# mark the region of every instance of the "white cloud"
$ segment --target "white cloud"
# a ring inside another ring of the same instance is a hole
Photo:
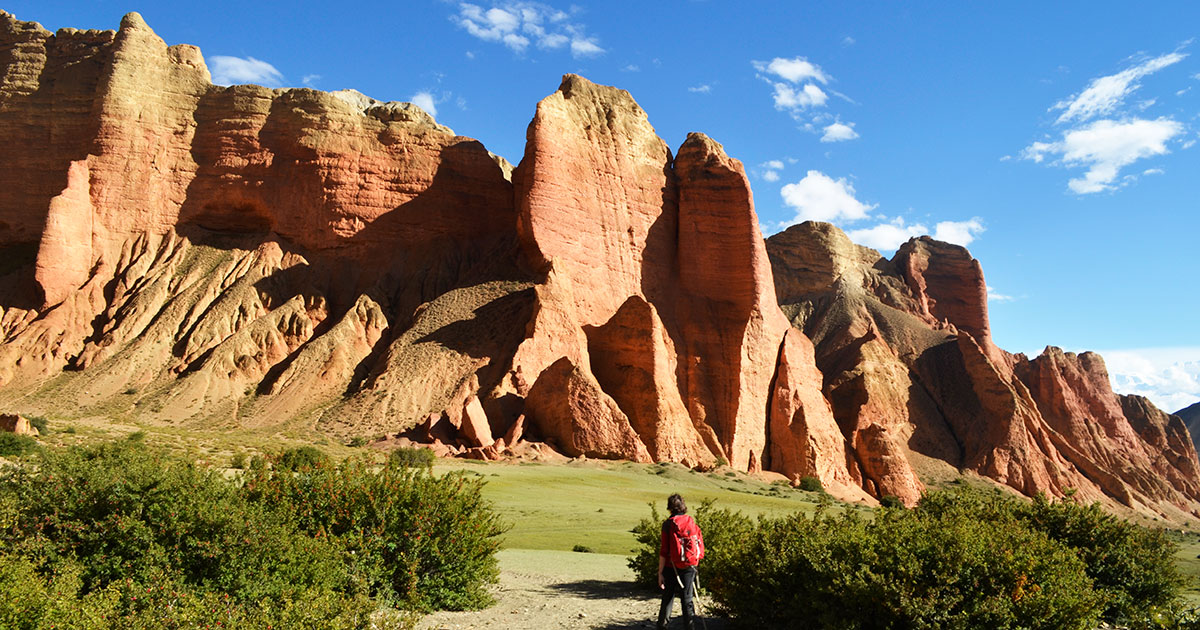
[[[284,79],[283,75],[270,63],[251,57],[243,58],[219,55],[208,58],[213,84],[220,85],[249,84],[250,83],[262,85],[266,87],[280,87]]]
[[[1057,103],[1050,110],[1064,109],[1056,122],[1061,124],[1073,121],[1084,122],[1092,118],[1109,114],[1121,105],[1127,96],[1141,87],[1139,80],[1144,77],[1183,60],[1188,55],[1176,52],[1172,52],[1146,61],[1116,74],[1093,79],[1086,89],[1078,94]]]
[[[430,115],[436,118],[437,114],[436,104],[434,95],[428,91],[422,91],[413,95],[409,101],[418,106]]]
[[[780,176],[778,172],[773,170],[766,170],[762,175],[762,179],[768,182],[775,182],[779,180]]]
[[[1102,350],[1098,352],[1104,359],[1107,366],[1114,391],[1119,393],[1141,395],[1148,398],[1164,411],[1172,413],[1200,400],[1200,347],[1177,347],[1112,350]]]
[[[988,301],[1001,302],[1009,302],[1017,299],[1013,296],[1000,293],[991,286],[989,284],[986,288]]]
[[[458,5],[458,14],[451,16],[452,21],[471,35],[484,41],[502,44],[517,53],[524,53],[532,43],[541,49],[555,50],[567,47],[575,58],[602,55],[607,51],[600,46],[598,39],[587,35],[583,25],[570,21],[570,14],[543,3],[518,1],[495,3],[489,9],[477,4],[463,2]],[[573,7],[572,12],[578,11]]]
[[[578,57],[587,57],[601,55],[606,51],[597,44],[595,38],[587,38],[577,37],[571,40],[571,51],[573,56]]]
[[[1054,142],[1035,142],[1022,151],[1022,157],[1040,164],[1047,156],[1058,156],[1058,163],[1069,168],[1084,167],[1088,169],[1082,178],[1071,179],[1067,185],[1076,194],[1088,194],[1112,189],[1121,169],[1139,159],[1169,153],[1167,142],[1184,132],[1182,124],[1168,118],[1160,118],[1155,120],[1137,119],[1123,121],[1099,120],[1083,127],[1066,131],[1061,140]]]
[[[707,84],[703,84],[696,86],[688,88],[688,91],[694,93],[700,93],[707,94],[711,92],[711,85]]]
[[[316,82],[323,78],[318,74],[307,74],[302,79],[302,84],[308,87],[315,87]]]
[[[1159,168],[1153,168],[1147,169],[1141,174],[1145,176],[1152,175],[1157,175],[1164,174],[1166,170]]]
[[[932,232],[922,223],[908,225],[902,217],[897,217],[893,220],[870,227],[847,231],[847,236],[854,242],[882,251],[893,251],[909,239],[928,234],[937,240],[967,247],[977,236],[985,230],[981,220],[977,217],[966,221],[943,221],[936,224]]]
[[[819,87],[811,83],[805,85],[797,89],[785,83],[774,83],[774,101],[776,109],[793,111],[806,109],[810,107],[817,107],[824,106],[829,96]]]
[[[785,204],[797,210],[794,223],[810,220],[830,222],[840,220],[854,221],[865,218],[876,205],[868,205],[856,199],[854,186],[844,178],[834,179],[816,170],[809,170],[804,178],[798,182],[787,184],[780,190]]]
[[[758,71],[774,75],[793,83],[800,83],[810,80],[815,80],[821,83],[828,83],[829,78],[820,67],[808,61],[802,57],[796,57],[792,59],[775,58],[770,62],[753,61],[753,65]]]
[[[857,42],[853,37],[849,36],[845,36],[842,41],[843,46],[849,46],[853,45]]]
[[[820,67],[800,56],[792,58],[776,57],[769,62],[751,61],[752,65],[758,72],[758,77],[772,86],[773,103],[777,110],[788,112],[800,125],[800,129],[812,133],[824,132],[821,139],[824,143],[855,139],[858,135],[853,129],[853,124],[843,124],[834,115],[824,111],[815,111],[827,106],[831,94],[851,104],[857,104],[851,98],[827,86],[834,79]]]
[[[640,72],[640,67],[631,63],[620,69],[624,72]]]
[[[781,170],[784,168],[784,164],[782,160],[770,160],[762,164],[763,167],[775,170]]]
[[[910,239],[922,235],[927,231],[924,225],[917,224],[910,226],[905,225],[904,219],[899,217],[892,221],[867,228],[846,231],[847,236],[856,243],[881,251],[893,251]]]
[[[984,232],[985,228],[980,218],[975,217],[965,221],[942,221],[937,223],[932,234],[933,238],[949,243],[960,245],[965,247],[975,240],[980,233]]]
[[[821,139],[821,142],[835,142],[851,140],[859,137],[859,135],[854,129],[854,123],[845,124],[838,121],[829,125],[824,128],[824,134]]]

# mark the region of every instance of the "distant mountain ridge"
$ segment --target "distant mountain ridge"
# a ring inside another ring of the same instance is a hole
[[[1069,492],[1123,509],[1179,520],[1200,516],[1200,465],[1185,423],[1140,398],[1113,394],[1101,357],[1049,348],[1037,358],[1008,354],[992,342],[982,270],[966,249],[924,237],[909,241],[888,260],[827,224],[805,223],[763,240],[744,168],[714,140],[695,132],[673,154],[629,93],[572,75],[539,103],[517,168],[409,104],[380,103],[351,92],[214,86],[198,48],[166,45],[135,13],[123,18],[119,31],[48,31],[0,11],[0,406],[20,411],[125,417],[177,425],[237,429],[308,426],[338,437],[389,435],[389,444],[420,442],[449,454],[491,459],[552,449],[567,455],[776,471],[794,480],[814,475],[835,495],[850,500],[895,496],[911,505],[929,482],[970,471],[1025,494]]]
[[[1197,444],[1197,448],[1200,449],[1200,418],[1200,402],[1196,402],[1172,414],[1182,419],[1192,437],[1194,444]]]

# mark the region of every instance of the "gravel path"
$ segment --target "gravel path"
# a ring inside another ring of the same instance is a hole
[[[627,630],[653,628],[658,606],[658,597],[634,587],[625,556],[536,550],[503,550],[498,555],[501,572],[500,581],[495,590],[496,605],[482,611],[453,613],[441,612],[426,617],[417,627],[421,630],[457,630],[486,628]],[[726,630],[726,625],[719,619],[706,620],[707,630]],[[679,606],[677,601],[674,608],[677,615]],[[683,627],[676,622],[672,627]]]

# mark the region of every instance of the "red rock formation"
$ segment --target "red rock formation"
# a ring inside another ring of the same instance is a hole
[[[986,318],[986,288],[977,262],[962,248],[924,238],[911,240],[889,262],[874,252],[852,245],[833,226],[803,223],[768,240],[780,300],[795,323],[812,336],[834,417],[854,448],[867,488],[911,501],[920,484],[911,466],[931,460],[978,473],[1030,495],[1039,491],[1059,496],[1073,487],[1086,499],[1100,499],[1159,514],[1183,516],[1197,508],[1195,457],[1182,444],[1178,426],[1130,402],[1124,411],[1097,357],[1050,351],[1032,362],[1004,353],[992,344]]]
[[[412,104],[377,102],[356,92],[214,86],[197,48],[167,45],[134,13],[115,31],[48,31],[0,12],[0,402],[66,415],[106,413],[130,419],[227,427],[310,426],[342,436],[391,435],[384,447],[426,441],[443,454],[489,459],[512,455],[557,458],[547,443],[572,456],[670,460],[707,468],[723,458],[739,470],[773,470],[793,480],[812,475],[843,499],[895,495],[911,505],[928,479],[970,470],[1027,493],[1078,488],[1081,495],[1175,518],[1200,510],[1200,466],[1181,423],[1140,399],[1114,396],[1098,358],[1051,351],[1032,361],[1000,351],[990,339],[983,272],[965,249],[926,238],[911,240],[889,261],[825,224],[802,224],[763,242],[743,166],[703,134],[690,134],[674,157],[629,93],[572,76],[537,106],[523,160],[516,170],[472,139],[456,135]]]

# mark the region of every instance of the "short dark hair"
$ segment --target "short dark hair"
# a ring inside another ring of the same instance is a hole
[[[683,498],[678,494],[673,494],[668,498],[667,503],[668,511],[673,515],[686,514],[687,508]]]

